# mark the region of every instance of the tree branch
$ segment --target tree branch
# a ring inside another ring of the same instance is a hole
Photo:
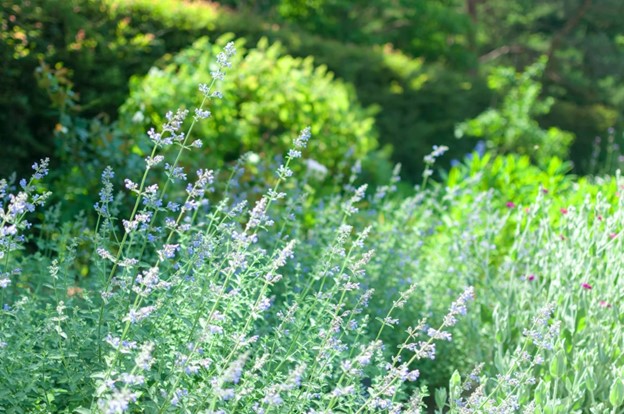
[[[525,50],[524,46],[518,45],[504,45],[489,52],[479,57],[478,59],[480,63],[484,63],[489,61],[494,60],[504,55],[511,53],[519,53]]]

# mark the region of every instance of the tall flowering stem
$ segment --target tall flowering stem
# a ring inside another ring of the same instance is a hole
[[[25,240],[24,236],[19,234],[21,230],[30,228],[30,223],[25,220],[26,215],[34,211],[36,206],[42,206],[51,193],[36,194],[34,184],[35,182],[40,180],[48,174],[49,159],[47,158],[31,165],[34,172],[29,181],[22,179],[19,183],[21,190],[16,195],[8,193],[9,185],[6,180],[0,180],[0,218],[2,221],[0,225],[0,259],[4,262],[0,272],[0,288],[2,292],[0,305],[4,306],[5,292],[6,288],[11,284],[11,276],[17,275],[22,271],[18,269],[9,270],[9,261],[10,253],[18,248],[19,244]],[[8,199],[8,203],[3,206],[4,199]]]
[[[403,349],[409,349],[414,351],[414,355],[405,363],[405,366],[409,366],[415,361],[424,357],[433,359],[435,356],[435,348],[432,341],[439,339],[450,340],[451,336],[443,329],[454,326],[457,322],[457,315],[466,315],[467,309],[467,303],[474,299],[474,288],[468,287],[457,300],[453,302],[443,322],[438,329],[434,329],[430,328],[427,332],[429,339],[425,342],[415,343],[409,344],[408,341],[414,337],[424,327],[421,325],[408,331],[409,336],[400,348],[398,354],[393,358],[395,364],[399,361]],[[371,393],[368,398],[354,414],[359,414],[368,408],[371,402],[381,396],[395,384],[399,378],[395,376],[388,381],[382,388]]]
[[[168,168],[172,173],[168,174],[164,185],[160,192],[160,198],[162,199],[167,193],[169,185],[174,181],[174,172],[178,170],[178,164],[184,150],[188,148],[189,139],[196,123],[202,119],[208,118],[210,116],[210,112],[203,109],[207,101],[211,96],[212,89],[217,79],[214,77],[209,85],[204,84],[200,85],[200,92],[202,93],[203,97],[199,107],[195,111],[192,122],[182,142],[172,165]],[[156,221],[159,211],[158,209],[155,209],[152,215],[147,232],[149,233],[152,229]],[[137,258],[140,260],[145,252],[147,245],[149,239],[145,238]],[[196,146],[200,146],[201,141],[198,140]]]
[[[253,211],[245,229],[245,233],[252,233],[247,236],[247,239],[255,239],[257,233],[264,218],[265,214],[268,210],[272,202],[283,198],[286,194],[279,192],[280,185],[292,175],[292,171],[289,166],[293,159],[301,157],[301,152],[306,146],[311,136],[311,130],[307,126],[294,141],[293,147],[286,156],[286,163],[279,166],[277,172],[277,180],[273,188],[269,190],[267,195],[262,198],[256,205]],[[217,308],[221,301],[235,269],[230,269],[222,286],[219,293],[208,314],[207,320],[212,320]],[[170,404],[170,400],[182,377],[178,376],[173,383],[162,406],[158,413],[163,413]],[[198,326],[202,314],[201,310],[197,312],[189,338],[193,336]],[[236,347],[226,358],[225,366],[228,364],[235,353]],[[197,351],[199,344],[195,343],[191,350],[191,355]],[[246,326],[247,328],[250,321],[248,318]],[[216,404],[216,400],[213,400],[212,405]],[[265,280],[265,286],[261,291],[265,289],[267,285]],[[219,268],[222,268],[225,260]],[[243,248],[248,249],[248,245]]]
[[[161,194],[164,195],[167,187],[174,175],[183,150],[187,148],[187,143],[191,132],[196,122],[211,115],[208,111],[203,110],[203,106],[210,95],[211,88],[217,80],[223,79],[224,74],[221,69],[230,66],[228,58],[234,55],[236,50],[232,41],[225,46],[225,53],[219,54],[219,70],[213,73],[213,77],[210,86],[200,85],[200,91],[203,95],[202,103],[196,112],[193,121],[186,134],[176,135],[186,115],[186,111],[180,111],[176,114],[167,114],[168,123],[163,126],[163,133],[169,132],[170,136],[165,136],[152,130],[148,132],[150,139],[155,143],[150,155],[147,159],[147,165],[139,186],[127,182],[126,186],[132,191],[137,191],[137,198],[128,222],[134,222],[140,203],[143,199],[148,174],[152,166],[156,164],[156,152],[159,147],[182,141],[173,165],[169,168],[171,172]],[[108,290],[110,283],[119,264],[130,231],[125,231],[106,282],[104,292]],[[105,301],[102,302],[98,320],[98,328],[99,348],[98,353],[100,361],[102,359],[101,346],[101,331]],[[185,213],[185,208],[182,208],[175,223],[166,240],[165,247],[170,242],[177,227]],[[105,377],[110,377],[111,371],[121,351],[121,345],[118,346]],[[133,321],[130,317],[126,322],[121,337],[122,343],[125,338]],[[143,300],[142,295],[137,295],[131,310],[138,308]],[[188,192],[187,201],[195,196],[196,186]],[[150,228],[153,224],[157,209],[151,217]],[[158,267],[164,257],[160,257],[154,267]],[[146,244],[144,243],[141,252],[143,254]],[[197,183],[202,182],[202,176]]]

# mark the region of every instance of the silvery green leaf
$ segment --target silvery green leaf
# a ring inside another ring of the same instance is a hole
[[[565,374],[566,368],[566,362],[565,355],[562,351],[558,351],[554,358],[551,361],[549,369],[552,376],[556,378],[561,378]]]
[[[447,397],[447,392],[445,388],[439,388],[435,390],[435,395],[434,393],[436,405],[440,410],[446,405]]]
[[[617,378],[612,385],[610,390],[609,397],[609,401],[614,408],[621,406],[624,401],[624,384],[621,378]]]

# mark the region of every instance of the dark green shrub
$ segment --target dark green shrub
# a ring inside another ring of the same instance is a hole
[[[231,32],[253,44],[265,36],[271,43],[280,42],[288,54],[298,57],[314,56],[315,63],[326,65],[336,76],[354,84],[360,102],[366,106],[376,105],[380,109],[375,118],[381,144],[390,144],[393,149],[393,161],[402,163],[404,177],[418,182],[424,165],[422,161],[433,145],[447,144],[451,147],[448,159],[458,158],[473,148],[472,143],[455,141],[453,133],[455,124],[478,114],[489,103],[489,93],[482,78],[477,75],[450,70],[442,64],[425,63],[423,59],[415,59],[389,46],[365,46],[342,42],[307,33],[290,26],[271,24],[256,15],[233,13],[225,9],[215,9],[203,4],[193,4],[183,8],[177,1],[166,1],[155,4],[146,0],[127,2],[109,0],[114,6],[115,18],[141,16],[141,20],[133,23],[149,32],[163,32],[163,41],[173,49],[181,45],[185,36],[192,39],[200,35],[215,36]]]
[[[22,170],[30,165],[33,159],[53,153],[53,129],[59,118],[57,110],[52,108],[46,91],[36,87],[35,73],[43,61],[52,67],[62,64],[67,70],[66,75],[74,84],[77,103],[84,103],[73,108],[87,118],[103,113],[113,115],[127,94],[127,81],[132,74],[145,72],[158,57],[165,53],[164,42],[153,33],[131,24],[130,18],[112,18],[111,6],[97,0],[26,0],[22,1],[0,0],[0,122],[4,125],[2,139],[5,144],[0,165],[0,174],[8,174],[14,170]]]

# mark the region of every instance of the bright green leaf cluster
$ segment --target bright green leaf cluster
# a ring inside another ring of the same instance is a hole
[[[321,163],[331,171],[336,171],[339,162],[349,154],[361,158],[377,147],[377,142],[372,109],[365,109],[358,102],[352,87],[337,79],[322,66],[316,67],[311,58],[302,59],[284,55],[279,44],[270,45],[264,38],[256,47],[245,51],[240,41],[237,45],[238,53],[233,59],[233,67],[227,74],[229,81],[217,86],[225,99],[210,99],[207,105],[213,116],[195,125],[195,132],[203,141],[205,147],[200,150],[203,165],[219,166],[248,152],[253,152],[268,160],[287,150],[303,125],[311,125],[313,140],[306,156]],[[163,114],[178,104],[192,111],[201,98],[197,90],[197,84],[210,82],[214,58],[230,36],[223,36],[212,45],[207,38],[199,39],[190,47],[169,60],[163,68],[154,68],[143,78],[135,77],[131,82],[129,97],[121,109],[121,125],[131,139],[138,139],[149,127],[163,123]]]
[[[494,149],[503,153],[511,152],[530,155],[533,159],[541,163],[555,156],[562,158],[567,156],[569,147],[574,139],[574,135],[555,127],[545,129],[540,126],[536,118],[549,112],[554,102],[552,98],[541,98],[542,85],[538,80],[545,68],[546,60],[541,59],[520,73],[509,67],[495,67],[488,77],[488,87],[498,95],[499,102],[476,117],[460,124],[456,129],[456,136],[460,138],[465,135],[481,138],[486,140],[490,149]]]

